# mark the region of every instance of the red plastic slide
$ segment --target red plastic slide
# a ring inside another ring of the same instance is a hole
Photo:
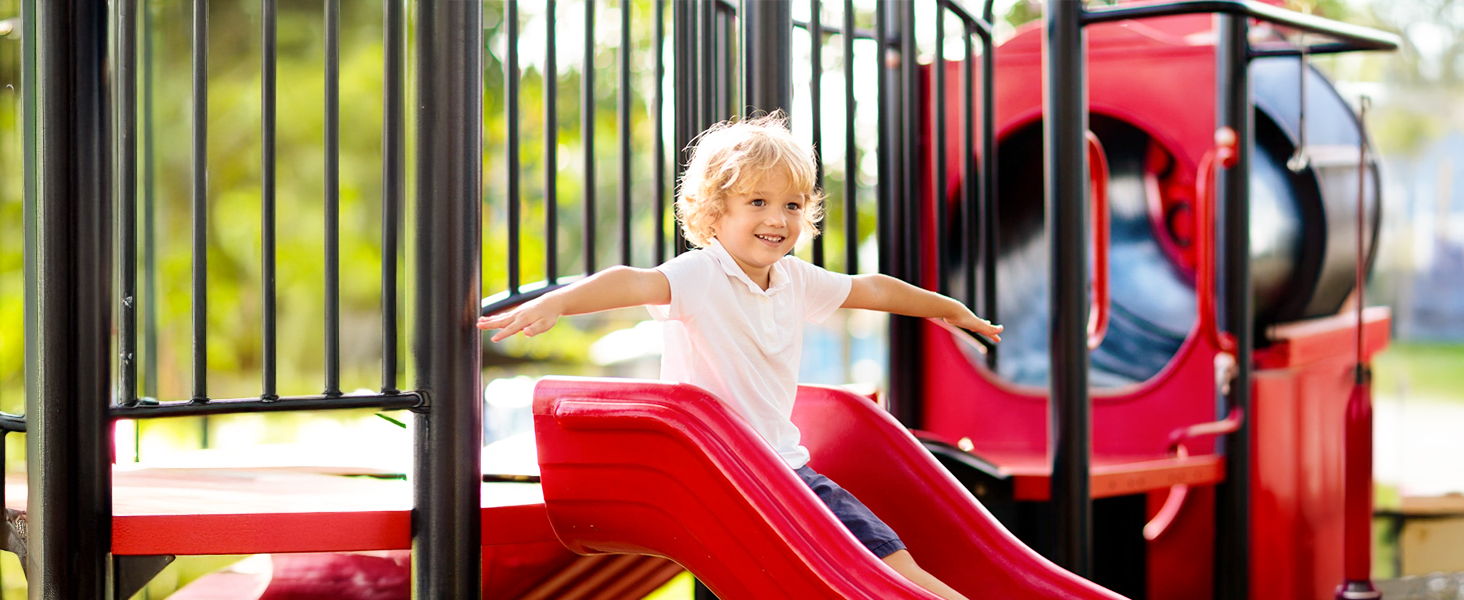
[[[723,600],[843,598],[870,599],[936,598],[900,577],[861,546],[759,436],[739,417],[699,387],[657,381],[548,378],[536,387],[534,414],[544,496],[550,521],[561,542],[578,553],[646,553],[671,558],[689,569]],[[1052,598],[1115,599],[1121,597],[1065,571],[1030,550],[1009,533],[891,417],[864,397],[835,388],[801,386],[794,417],[814,458],[812,466],[851,491],[899,533],[920,565],[971,598]]]

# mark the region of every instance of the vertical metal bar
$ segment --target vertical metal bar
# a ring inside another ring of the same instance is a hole
[[[621,0],[620,10],[621,22],[621,32],[619,53],[620,78],[618,94],[618,116],[620,149],[619,198],[620,212],[621,264],[629,266],[632,262],[631,224],[632,216],[631,189],[632,178],[631,165],[632,158],[631,147],[631,72],[630,55],[632,47],[631,38],[631,0]]]
[[[1237,373],[1220,414],[1236,410],[1251,415],[1252,325],[1254,315],[1251,294],[1248,185],[1254,128],[1248,66],[1248,22],[1243,16],[1219,15],[1217,23],[1217,125],[1231,127],[1238,135],[1236,166],[1222,171],[1217,180],[1218,239],[1222,241],[1219,288],[1222,296],[1222,324],[1235,338]],[[1243,419],[1238,429],[1223,440],[1226,457],[1226,479],[1217,487],[1215,595],[1218,600],[1246,599],[1250,592],[1250,462],[1251,432],[1250,419]]]
[[[413,598],[478,598],[481,593],[480,459],[482,423],[480,374],[480,337],[472,325],[478,316],[481,295],[482,75],[482,3],[451,0],[421,0],[418,5],[414,72],[420,97],[416,120],[415,267],[412,352],[415,369],[414,387],[430,402],[429,412],[418,415],[414,422],[415,466],[412,560]]]
[[[21,106],[22,128],[22,204],[24,295],[23,308],[24,334],[25,401],[28,405],[39,391],[38,360],[40,350],[37,306],[38,294],[38,266],[37,213],[39,209],[37,190],[37,102],[36,53],[38,44],[36,0],[21,0]]]
[[[1050,247],[1051,283],[1049,293],[1050,326],[1050,453],[1052,464],[1051,502],[1056,516],[1056,563],[1082,577],[1091,577],[1091,504],[1089,490],[1089,467],[1091,447],[1090,405],[1088,399],[1088,357],[1086,326],[1088,309],[1087,208],[1088,179],[1084,136],[1087,129],[1086,84],[1081,4],[1076,2],[1052,2],[1044,5],[1045,19],[1044,128],[1047,163],[1045,171],[1046,209],[1046,233]]]
[[[208,42],[208,0],[194,0],[192,30],[192,199],[192,231],[191,235],[192,267],[192,401],[207,402],[207,190],[207,149],[208,83],[207,76]]]
[[[723,93],[726,75],[725,62],[726,43],[721,34],[725,30],[721,26],[724,8],[714,0],[704,4],[703,17],[703,61],[705,72],[711,75],[704,80],[706,95],[703,100],[705,125],[709,125],[724,118],[723,105]]]
[[[948,276],[945,257],[949,235],[947,229],[948,180],[947,167],[947,135],[946,64],[944,58],[945,28],[946,9],[944,0],[937,0],[935,20],[935,52],[933,65],[934,103],[934,174],[932,196],[935,206],[935,242],[936,290],[943,294],[949,294]]]
[[[781,109],[786,113],[791,109],[791,41],[792,21],[790,0],[761,0],[743,4],[743,19],[745,38],[742,46],[746,97],[751,110],[770,112]]]
[[[822,3],[818,0],[810,0],[810,18],[808,30],[811,39],[810,52],[811,71],[810,86],[812,143],[816,151],[814,155],[815,163],[815,186],[820,193],[824,190],[824,164],[822,158],[822,144],[821,83],[823,71],[822,49],[824,42],[822,19]],[[812,254],[813,262],[816,266],[823,267],[825,262],[824,236],[821,235],[813,240]]]
[[[520,108],[518,47],[519,43],[518,0],[505,0],[505,24],[507,43],[505,64],[506,146],[507,211],[508,215],[508,290],[510,294],[518,294],[521,282],[520,228],[521,222],[520,164],[520,145],[519,116]]]
[[[889,118],[889,138],[894,144],[889,160],[891,219],[886,231],[890,235],[891,275],[916,285],[921,285],[919,230],[923,221],[921,217],[923,201],[920,187],[925,168],[919,156],[919,130],[923,113],[920,109],[918,51],[915,41],[915,2],[894,2],[888,4],[887,26],[898,35],[898,65],[886,79],[890,104],[896,108],[884,115]],[[889,322],[890,356],[889,361],[890,411],[908,427],[921,428],[923,419],[922,390],[923,386],[921,321],[909,317],[892,316]]]
[[[595,46],[593,33],[594,29],[595,0],[585,0],[584,56],[581,72],[582,93],[581,120],[581,131],[584,154],[583,232],[582,237],[585,275],[595,273],[596,220],[594,138],[595,101],[594,96],[594,66]]]
[[[890,70],[888,63],[889,52],[888,17],[889,6],[887,0],[875,0],[875,34],[876,48],[875,53],[876,67],[878,152],[876,232],[878,273],[894,276],[894,262],[890,259],[894,246],[891,242],[892,186],[890,166],[895,153],[889,151],[891,132],[893,125],[891,101]]]
[[[384,69],[382,157],[382,328],[383,338],[382,393],[398,392],[397,374],[398,318],[398,255],[401,212],[405,197],[405,149],[404,60],[405,32],[404,27],[404,0],[384,0]]]
[[[920,127],[923,112],[920,104],[918,50],[915,33],[915,1],[898,3],[898,26],[900,53],[901,135],[898,155],[903,159],[901,173],[902,193],[898,208],[903,220],[895,225],[901,236],[903,257],[905,262],[903,280],[922,287],[921,254],[919,229],[923,224],[924,200],[921,194],[920,185],[926,173],[918,152]]]
[[[853,0],[845,0],[842,33],[845,88],[844,108],[845,112],[845,150],[844,197],[843,201],[845,240],[845,272],[852,275],[858,272],[858,247],[860,240],[858,228],[858,214],[856,201],[858,174],[857,146],[855,136],[854,62],[855,14]]]
[[[143,305],[146,323],[143,335],[143,354],[146,358],[142,384],[143,396],[154,399],[158,398],[158,311],[156,237],[155,190],[154,171],[153,84],[152,35],[152,14],[149,0],[141,0],[143,53],[143,119],[144,141],[142,161],[143,205],[143,286],[148,301]],[[137,435],[134,440],[139,451],[142,421],[137,421]],[[135,456],[140,458],[140,450]]]
[[[983,46],[981,64],[981,185],[978,205],[981,211],[982,305],[983,316],[992,322],[999,323],[997,285],[997,255],[1000,240],[997,189],[998,176],[995,109],[995,43],[990,35],[982,37]],[[989,348],[986,355],[989,368],[996,370],[1000,350],[994,346]],[[989,24],[993,22],[993,0],[986,0],[982,18]]]
[[[110,341],[112,322],[112,209],[110,161],[111,139],[107,83],[107,4],[85,0],[49,0],[36,3],[38,21],[37,76],[32,81],[43,85],[38,97],[39,167],[36,241],[38,285],[35,310],[37,331],[44,336],[37,348],[35,393],[27,397],[27,455],[33,457],[28,472],[30,598],[50,599],[102,598],[111,592],[111,527],[110,424],[108,413],[111,380]]]
[[[276,172],[277,22],[277,0],[262,0],[261,127],[261,172],[262,176],[261,207],[262,314],[263,318],[262,346],[262,374],[261,397],[265,399],[278,398],[277,383],[277,315],[276,258],[277,238],[276,195],[277,187]]]
[[[977,267],[979,236],[978,204],[980,184],[976,178],[985,179],[985,173],[978,175],[977,167],[975,111],[975,50],[973,40],[976,28],[968,23],[964,28],[964,61],[962,71],[962,86],[961,103],[963,130],[962,134],[961,187],[962,194],[961,211],[961,243],[964,280],[963,299],[972,310],[979,310],[976,279],[980,271]]]
[[[729,6],[724,6],[720,13],[720,23],[718,35],[718,62],[720,73],[718,80],[720,88],[717,98],[720,108],[717,113],[727,120],[740,114],[735,96],[736,92],[736,71],[739,61],[735,53],[734,43],[737,39],[736,10]]]
[[[696,87],[697,70],[694,66],[694,9],[693,0],[673,0],[673,42],[675,75],[672,79],[675,120],[675,181],[680,182],[691,155],[690,143],[697,133],[694,98]],[[673,253],[678,256],[687,248],[682,229],[677,225],[673,230]]]
[[[339,236],[339,0],[325,0],[326,48],[325,73],[325,212],[325,282],[325,395],[331,396],[340,395],[340,363]]]
[[[118,354],[119,384],[117,402],[124,405],[137,404],[137,321],[138,305],[137,282],[137,152],[136,19],[137,0],[119,0],[115,5],[115,52],[116,62],[114,87],[117,104],[117,169],[119,256],[119,319]]]
[[[716,58],[717,44],[714,21],[717,9],[716,0],[708,0],[701,3],[697,22],[698,40],[695,46],[699,52],[698,57],[700,71],[704,74],[699,81],[700,85],[698,96],[700,120],[698,129],[704,130],[719,120],[716,103],[719,76],[718,62]]]
[[[543,75],[545,126],[544,155],[545,166],[544,197],[546,220],[545,238],[546,242],[546,281],[550,286],[558,282],[558,205],[557,192],[558,158],[557,82],[558,78],[556,40],[557,19],[556,14],[557,0],[546,0],[546,42],[545,66]]]
[[[653,168],[654,178],[653,191],[655,206],[653,222],[655,229],[654,262],[658,265],[665,262],[665,234],[666,216],[665,162],[666,156],[664,136],[664,90],[665,72],[664,57],[665,35],[665,0],[653,0],[654,10],[654,30],[652,48],[655,74],[653,104],[651,109],[654,135]]]

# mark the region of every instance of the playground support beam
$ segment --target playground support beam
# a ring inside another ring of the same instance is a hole
[[[744,95],[751,111],[791,110],[792,89],[791,62],[793,21],[790,0],[761,0],[742,4],[745,38],[743,44],[743,70],[745,85]]]
[[[1236,409],[1243,415],[1250,415],[1253,317],[1249,230],[1249,175],[1254,129],[1249,73],[1248,21],[1244,15],[1225,14],[1216,16],[1218,36],[1216,55],[1217,95],[1217,127],[1230,127],[1238,134],[1234,167],[1222,170],[1217,178],[1216,202],[1220,265],[1219,280],[1223,327],[1235,338],[1237,371],[1220,415]],[[1224,439],[1226,479],[1217,489],[1215,577],[1215,599],[1223,600],[1248,598],[1250,590],[1250,418],[1243,418],[1238,429]]]
[[[52,600],[111,598],[111,505],[109,396],[111,378],[112,278],[112,229],[111,142],[108,91],[108,4],[86,0],[48,0],[36,3],[38,45],[37,82],[43,82],[38,99],[39,160],[37,220],[36,323],[45,340],[37,350],[36,382],[27,398],[29,471],[29,598]]]
[[[1085,137],[1088,127],[1082,2],[1047,2],[1044,6],[1044,132],[1046,155],[1045,182],[1046,232],[1050,250],[1050,359],[1049,454],[1052,462],[1051,499],[1056,535],[1054,562],[1082,577],[1092,577],[1092,510],[1089,487],[1091,443],[1091,410],[1088,393],[1089,354],[1087,345],[1088,293],[1087,221],[1089,182]]]
[[[415,456],[412,558],[413,598],[479,598],[481,593],[480,465],[481,437],[480,334],[475,328],[481,295],[482,73],[482,3],[447,0],[421,0],[417,16],[415,67],[418,94],[415,169],[414,290],[412,345],[416,387],[430,406],[415,419]]]

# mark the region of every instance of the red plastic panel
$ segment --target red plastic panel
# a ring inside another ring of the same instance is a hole
[[[813,455],[811,466],[848,489],[899,533],[919,565],[970,597],[1019,598],[1116,598],[1121,597],[1058,567],[1029,548],[1001,526],[891,415],[856,395],[840,388],[801,386],[793,415],[803,434],[803,441]]]
[[[546,504],[555,532],[566,546],[580,553],[636,553],[666,556],[686,566],[724,600],[839,598],[935,598],[902,578],[862,547],[756,433],[721,403],[696,387],[663,382],[550,378],[536,388],[535,423]],[[819,468],[859,496],[899,532],[921,564],[970,597],[1045,598],[1119,598],[1057,567],[1023,546],[1003,528],[889,416],[858,395],[829,388],[801,388],[796,415]]]
[[[181,555],[395,550],[411,548],[410,485],[404,481],[386,481],[267,469],[206,470],[202,469],[152,469],[113,472],[113,553],[120,555],[176,554]],[[485,483],[482,489],[483,545],[555,541],[536,485],[511,483]],[[23,478],[7,482],[7,506],[24,510],[27,490]]]

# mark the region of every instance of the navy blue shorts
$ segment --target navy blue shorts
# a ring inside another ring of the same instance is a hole
[[[850,493],[828,478],[818,473],[808,466],[794,470],[800,477],[830,509],[861,543],[881,559],[906,548],[895,532],[874,514],[861,502]]]

